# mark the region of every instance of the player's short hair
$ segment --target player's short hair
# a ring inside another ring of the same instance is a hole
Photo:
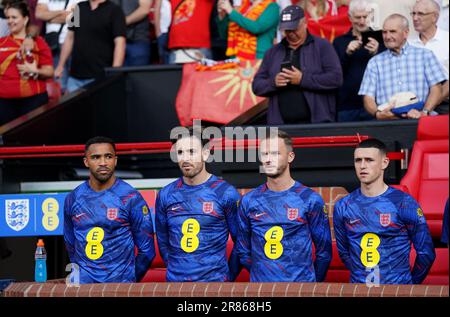
[[[293,144],[291,136],[286,132],[280,129],[277,129],[277,138],[279,138],[283,140],[288,150],[289,151],[293,151]],[[270,139],[272,136],[269,132],[264,139]]]
[[[376,148],[384,155],[388,154],[387,153],[387,148],[385,143],[378,139],[374,138],[370,138],[359,143],[356,149],[361,148]]]
[[[200,140],[202,147],[204,147],[210,142],[209,138],[204,138],[203,136],[203,132],[206,128],[199,126],[191,126],[183,128],[182,127],[183,130],[180,129],[180,133],[177,134],[176,138],[172,139],[172,144],[174,144],[180,140],[180,139],[188,137],[194,137]]]
[[[109,144],[113,147],[114,152],[116,152],[116,149],[115,142],[110,138],[102,136],[95,136],[87,141],[85,144],[85,154],[87,153],[90,146],[94,144],[100,144],[104,143]]]

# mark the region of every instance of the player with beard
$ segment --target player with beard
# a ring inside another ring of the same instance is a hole
[[[94,283],[137,282],[144,276],[150,266],[155,254],[153,226],[148,207],[141,194],[125,182],[113,175],[117,164],[115,145],[111,139],[103,137],[95,137],[87,141],[85,148],[84,164],[90,171],[89,179],[71,192],[66,198],[64,206],[64,238],[71,263],[78,264],[80,276],[80,283]],[[135,246],[138,252],[135,256]]]
[[[183,176],[174,182],[161,189],[156,200],[156,223],[157,241],[161,256],[167,268],[167,282],[215,282],[234,281],[240,269],[237,253],[233,250],[229,261],[227,261],[226,247],[229,235],[235,240],[237,207],[240,196],[234,187],[206,170],[205,163],[209,155],[209,150],[206,144],[209,140],[202,139],[202,130],[190,128],[178,137],[173,146],[178,164]]]
[[[435,259],[435,253],[432,239],[422,210],[413,197],[401,191],[388,186],[383,180],[384,172],[389,164],[389,159],[386,154],[386,144],[376,139],[369,139],[360,143],[354,153],[354,164],[357,176],[361,183],[361,187],[340,200],[335,205],[333,216],[334,229],[339,255],[343,262],[350,271],[352,283],[409,284],[419,284],[424,280]],[[411,241],[417,254],[412,272],[410,268],[410,261]]]
[[[288,134],[278,129],[278,134],[261,140],[259,145],[260,159],[263,171],[267,176],[267,182],[244,196],[239,207],[238,218],[238,230],[237,249],[242,265],[250,271],[250,282],[320,282],[324,280],[331,260],[332,252],[331,236],[327,211],[322,198],[311,189],[292,179],[289,168],[295,157],[292,146],[292,141]],[[313,242],[315,249],[315,260],[313,260]]]

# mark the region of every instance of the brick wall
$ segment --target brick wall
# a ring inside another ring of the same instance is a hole
[[[449,286],[409,285],[385,285],[369,288],[365,284],[329,283],[123,283],[101,284],[86,284],[79,287],[68,287],[60,281],[54,282],[50,281],[46,283],[13,283],[4,292],[3,296],[8,297],[449,297]]]

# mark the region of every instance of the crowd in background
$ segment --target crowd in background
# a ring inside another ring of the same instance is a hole
[[[399,92],[411,92],[425,104],[423,113],[412,112],[403,116],[410,118],[439,113],[448,113],[448,77],[449,7],[448,0],[395,0],[276,0],[13,0],[2,0],[0,14],[0,125],[46,102],[45,81],[53,76],[60,84],[63,92],[72,92],[103,76],[105,67],[112,67],[194,62],[204,59],[223,60],[234,56],[242,60],[262,59],[280,45],[285,45],[289,54],[277,59],[277,65],[264,65],[257,76],[258,81],[265,76],[272,86],[265,89],[257,81],[253,83],[255,94],[265,96],[273,95],[271,88],[281,97],[271,98],[268,122],[273,124],[391,119],[400,117],[379,105],[393,106]],[[416,52],[412,47],[427,48],[435,54],[431,57],[418,53],[417,58],[402,62],[413,65],[424,64],[422,73],[411,76],[411,67],[402,69],[380,69],[383,60],[399,46],[399,60],[405,49]],[[398,14],[402,35],[391,41],[400,41],[389,48],[380,32],[364,38],[367,31],[381,30],[393,14]],[[303,10],[295,29],[279,30],[283,17],[282,10],[292,8],[293,3]],[[275,78],[280,72],[281,62],[289,62],[293,68],[284,71],[284,78],[296,78],[286,82],[286,87],[274,87]],[[291,45],[293,34],[298,31],[302,43],[296,47]],[[395,83],[403,88],[390,89]],[[289,74],[295,67],[300,73]],[[311,47],[320,48],[317,55]],[[299,100],[300,106],[295,106],[293,100]],[[398,70],[398,75],[385,75]],[[403,82],[397,76],[406,76]],[[274,68],[268,73],[266,66]]]

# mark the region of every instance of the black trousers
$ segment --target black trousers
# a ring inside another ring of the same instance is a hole
[[[12,120],[37,108],[42,105],[48,103],[48,95],[46,91],[45,93],[23,98],[11,98],[13,99],[5,98],[0,98],[0,126]]]

